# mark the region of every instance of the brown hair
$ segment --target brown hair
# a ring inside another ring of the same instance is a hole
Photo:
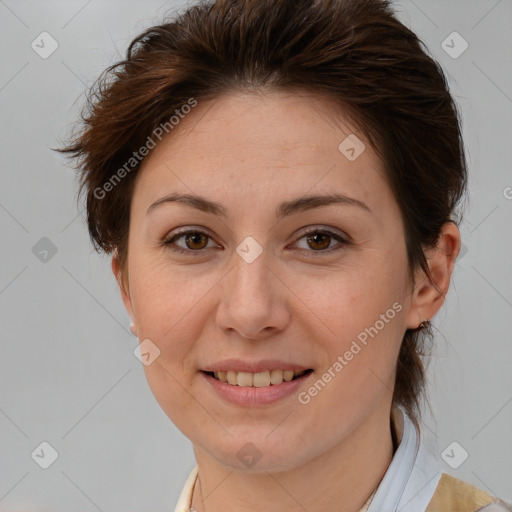
[[[410,275],[419,268],[431,277],[423,249],[435,246],[443,223],[452,220],[456,208],[466,189],[466,163],[457,108],[449,92],[443,71],[416,35],[396,19],[389,0],[219,0],[198,3],[160,25],[149,28],[131,42],[125,58],[105,70],[88,93],[80,130],[60,151],[76,158],[80,176],[79,196],[85,190],[89,233],[95,249],[110,253],[117,249],[121,270],[126,268],[130,205],[134,182],[140,162],[135,162],[109,190],[107,201],[97,197],[100,189],[133,158],[133,151],[143,146],[154,130],[190,100],[201,101],[234,90],[256,91],[265,88],[288,91],[299,89],[333,100],[344,109],[367,137],[386,167],[387,178],[402,212]],[[402,405],[417,425],[421,412],[420,405],[424,392],[425,370],[422,357],[423,343],[432,335],[431,326],[421,329],[406,330],[398,358],[393,403]]]

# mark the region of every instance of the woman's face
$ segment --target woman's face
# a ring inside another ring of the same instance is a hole
[[[249,469],[257,458],[257,470],[289,469],[321,455],[348,437],[377,410],[389,410],[399,347],[406,328],[418,326],[409,288],[404,230],[398,205],[384,178],[384,167],[363,135],[341,116],[339,124],[330,122],[331,104],[301,95],[272,92],[265,95],[232,94],[199,104],[148,154],[137,177],[131,208],[128,260],[128,293],[122,297],[135,324],[145,357],[145,372],[153,394],[170,419],[199,448],[227,467]],[[184,201],[159,201],[175,193],[202,198]],[[204,372],[218,370],[236,384],[224,383]],[[311,370],[296,380],[277,370]],[[341,199],[335,203],[307,198],[336,195]],[[177,233],[189,229],[196,234]]]

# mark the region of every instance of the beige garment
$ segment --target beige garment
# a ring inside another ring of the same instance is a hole
[[[443,473],[432,498],[425,512],[456,512],[460,511],[469,512],[512,512],[511,506],[507,503],[481,489],[471,484],[446,473]]]

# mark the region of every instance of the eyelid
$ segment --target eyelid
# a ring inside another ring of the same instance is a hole
[[[326,255],[338,252],[346,246],[351,245],[351,240],[349,236],[342,232],[341,233],[333,228],[320,226],[311,226],[304,229],[294,244],[295,244],[310,234],[325,234],[336,240],[339,243],[333,247],[326,249],[317,251],[304,249],[297,249],[302,254],[307,253],[308,257],[310,254],[314,257],[326,256]]]
[[[180,247],[176,248],[172,247],[173,242],[170,241],[172,240],[180,238],[185,235],[190,234],[201,234],[206,236],[213,241],[214,237],[205,228],[201,228],[192,226],[188,226],[175,229],[170,235],[165,236],[161,243],[163,246],[182,253],[191,253],[200,254],[205,252],[205,249],[198,250],[184,249]]]
[[[338,245],[327,249],[315,251],[313,250],[299,249],[299,252],[311,254],[320,256],[334,252],[352,243],[351,238],[346,234],[334,228],[318,225],[316,226],[309,226],[300,231],[300,235],[293,243],[295,244],[303,238],[311,234],[325,234],[338,241]],[[170,241],[190,233],[206,235],[212,242],[214,238],[207,229],[191,226],[186,226],[175,230],[163,239],[162,245],[176,252],[198,255],[204,253],[206,248],[196,250],[188,249],[184,249],[180,247],[176,248],[172,247],[173,242]]]
[[[301,238],[306,235],[314,233],[325,233],[333,235],[338,237],[342,239],[348,243],[351,239],[348,234],[338,229],[327,226],[316,225],[306,227],[303,231],[300,231],[301,235]]]

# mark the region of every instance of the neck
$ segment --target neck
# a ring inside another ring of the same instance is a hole
[[[198,478],[194,490],[192,505],[198,512],[232,512],[242,510],[253,512],[265,510],[266,512],[334,510],[345,512],[358,512],[379,484],[392,460],[394,453],[388,406],[377,409],[348,436],[327,452],[301,466],[285,471],[257,473],[247,473],[222,465],[199,447],[194,446],[198,470]]]

